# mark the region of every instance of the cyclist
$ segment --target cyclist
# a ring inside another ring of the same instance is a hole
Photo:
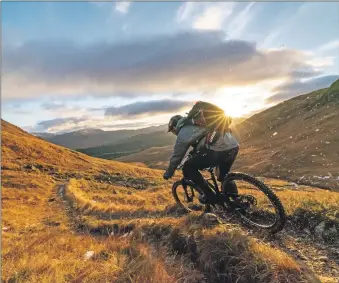
[[[225,176],[230,170],[235,160],[239,150],[239,144],[229,129],[217,137],[216,141],[211,144],[208,143],[209,135],[208,137],[209,129],[189,123],[187,123],[187,118],[180,115],[175,115],[170,120],[168,124],[168,132],[171,132],[177,136],[176,142],[174,148],[168,167],[163,176],[166,180],[172,177],[177,167],[181,162],[190,146],[194,147],[194,152],[191,159],[186,162],[183,167],[183,173],[184,177],[193,181],[205,194],[199,196],[200,202],[204,204],[209,203],[211,204],[216,203],[217,199],[215,194],[205,181],[199,170],[213,166],[218,166],[219,172],[217,177],[218,181],[222,182]],[[229,191],[233,193],[238,193],[236,188],[232,187]]]

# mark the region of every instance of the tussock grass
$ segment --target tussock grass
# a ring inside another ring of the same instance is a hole
[[[78,180],[72,179],[67,187],[65,197],[85,214],[95,214],[102,218],[106,218],[106,219],[126,217],[164,216],[167,214],[166,210],[171,202],[172,197],[169,190],[161,188],[155,191],[152,188],[151,191],[138,191],[115,186],[105,186],[99,190],[97,183],[84,180]],[[111,193],[113,189],[115,193]]]
[[[302,266],[287,254],[243,234],[239,228],[231,230],[223,226],[206,226],[200,214],[194,213],[181,218],[168,218],[133,220],[123,222],[98,220],[87,216],[84,223],[94,229],[95,225],[98,230],[102,227],[102,232],[110,226],[113,231],[115,226],[118,232],[118,224],[121,231],[120,237],[125,237],[157,247],[158,250],[165,249],[169,255],[177,261],[186,263],[205,276],[205,282],[299,282],[320,282],[311,271]],[[130,227],[130,231],[122,230],[126,227]]]
[[[332,225],[336,225],[339,231],[339,193],[337,192],[301,185],[301,186],[292,185],[289,183],[281,180],[269,179],[262,180],[269,185],[274,191],[281,201],[290,220],[302,229],[307,228],[312,230],[316,225],[323,221]]]

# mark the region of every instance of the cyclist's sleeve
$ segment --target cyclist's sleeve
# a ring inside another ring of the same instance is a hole
[[[206,130],[198,127],[196,126],[190,125],[182,128],[179,132],[169,164],[168,168],[166,172],[172,177],[177,167],[180,163],[181,162],[190,146],[200,137],[206,133]]]
[[[181,137],[179,135],[176,140],[176,141],[172,155],[170,159],[170,162],[168,167],[167,172],[172,177],[177,167],[180,163],[183,158],[184,158],[185,154],[189,148],[190,147],[190,143],[188,143],[179,138]]]

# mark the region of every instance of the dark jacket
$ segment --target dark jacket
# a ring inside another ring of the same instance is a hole
[[[225,135],[219,137],[217,141],[213,145],[209,146],[205,146],[206,138],[208,131],[207,129],[194,125],[189,124],[184,126],[185,118],[179,119],[176,129],[177,133],[177,137],[173,152],[170,161],[168,168],[166,171],[171,177],[173,175],[177,167],[180,163],[184,157],[189,147],[195,145],[198,150],[206,147],[211,150],[216,151],[224,151],[229,150],[238,146],[239,145],[237,141],[233,135],[229,132],[225,133]],[[196,142],[200,139],[199,143],[196,145]]]

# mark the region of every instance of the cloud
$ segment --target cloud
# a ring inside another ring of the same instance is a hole
[[[49,120],[42,121],[38,123],[37,122],[36,129],[44,130],[58,126],[63,125],[71,124],[72,125],[77,125],[82,122],[87,120],[88,118],[83,117],[79,118],[74,117],[71,117],[67,118],[57,118]]]
[[[241,40],[225,40],[225,34],[220,31],[191,31],[170,35],[166,35],[118,43],[111,43],[103,42],[91,45],[82,46],[69,42],[56,41],[40,42],[29,42],[17,48],[3,48],[3,98],[9,100],[46,96],[50,95],[77,96],[93,95],[102,96],[137,96],[141,93],[155,94],[162,92],[201,92],[226,86],[252,84],[267,80],[286,78],[291,71],[313,67],[305,62],[309,59],[308,55],[300,51],[288,49],[272,50],[259,50],[254,43]]]
[[[74,131],[79,129],[98,128],[108,130],[113,130],[129,128],[138,128],[153,125],[158,125],[167,122],[172,113],[184,113],[183,111],[188,110],[193,106],[193,102],[169,99],[162,99],[164,100],[140,101],[118,107],[111,107],[87,109],[83,109],[82,115],[75,115],[78,113],[72,113],[70,112],[64,113],[70,115],[60,118],[52,119],[39,122],[34,127],[28,128],[34,132],[42,132],[57,133]],[[57,103],[45,103],[43,107],[54,110],[60,105]],[[104,115],[100,114],[96,115],[92,112],[96,110],[104,111]]]
[[[194,12],[195,11],[196,11],[198,7],[198,3],[192,2],[184,2],[179,8],[176,15],[178,23],[179,22],[184,21],[188,19]],[[199,4],[201,4],[200,2]]]
[[[319,47],[318,50],[320,52],[325,52],[333,50],[338,50],[339,48],[339,39],[335,40],[334,40],[327,43]]]
[[[67,108],[65,107],[67,106],[63,103],[51,102],[46,102],[48,103],[44,103],[40,106],[45,110],[59,110]]]
[[[290,77],[294,79],[305,79],[315,77],[320,75],[324,73],[323,72],[319,70],[315,69],[311,67],[312,68],[299,69],[299,70],[297,69],[290,72]]]
[[[296,80],[292,80],[286,83],[280,85],[273,90],[275,94],[267,99],[267,102],[271,103],[275,103],[292,98],[299,95],[304,94],[320,89],[329,87],[335,80],[339,79],[339,75],[327,75],[329,76],[324,76],[316,78],[309,79],[305,81]]]
[[[104,7],[110,3],[108,2],[94,1],[90,1],[87,3],[92,4],[100,8]]]
[[[194,104],[193,102],[183,101],[177,100],[173,100],[163,99],[165,100],[147,101],[138,102],[118,107],[109,107],[105,109],[105,116],[133,116],[146,115],[150,114],[152,115],[168,113],[172,113],[176,111],[180,111],[188,108]]]
[[[194,29],[205,30],[218,30],[222,28],[222,26],[227,18],[232,15],[233,9],[236,3],[204,3],[194,2],[196,3],[188,2],[184,2],[179,8],[177,14],[177,22],[186,22],[190,24]]]
[[[153,123],[149,121],[143,120],[133,121],[127,120],[117,121],[114,119],[96,116],[84,116],[80,117],[72,117],[60,118],[42,121],[33,126],[24,127],[30,132],[36,132],[59,133],[57,134],[80,130],[89,129],[115,130],[128,129],[135,129],[147,127],[155,125],[163,124],[168,120],[162,121],[157,121],[157,123]]]
[[[239,38],[242,33],[245,29],[248,24],[252,19],[254,15],[252,12],[253,7],[255,4],[255,2],[250,2],[241,10],[229,24],[227,27],[228,33],[231,38]]]
[[[131,3],[132,2],[116,2],[115,6],[115,10],[120,13],[123,14],[127,14],[129,10]]]

